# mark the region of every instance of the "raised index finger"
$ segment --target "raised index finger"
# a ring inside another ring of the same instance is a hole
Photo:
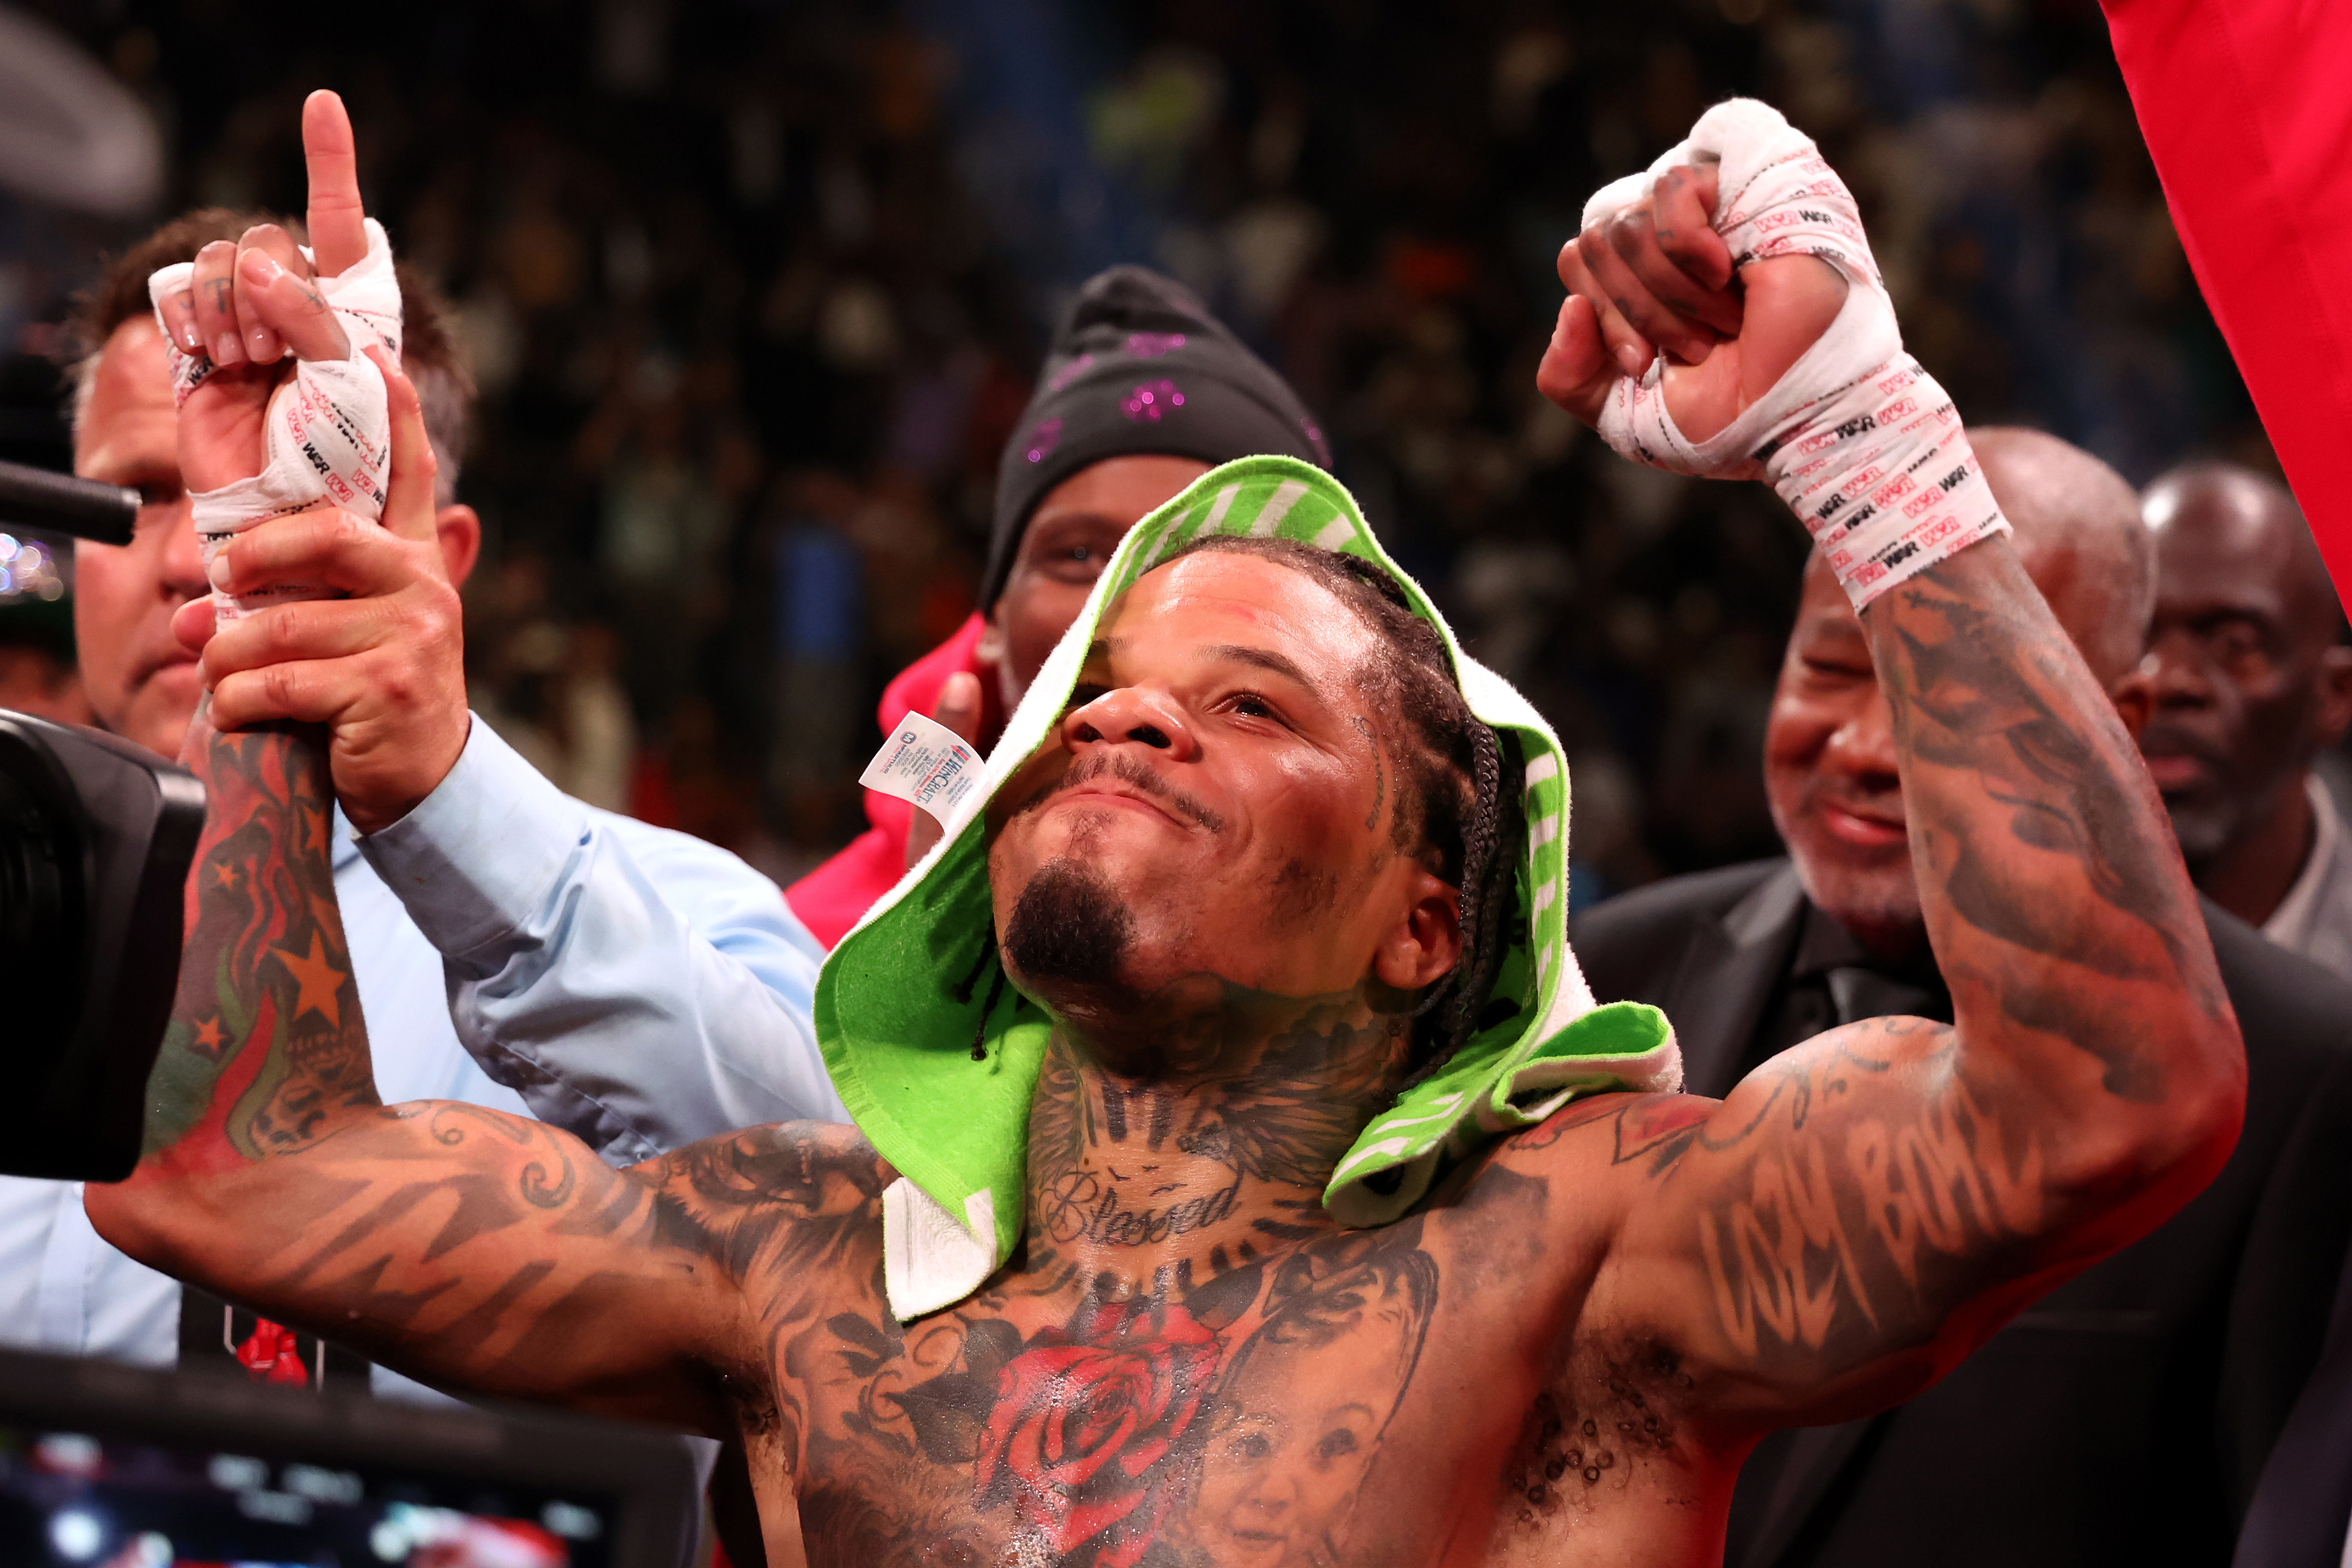
[[[367,252],[363,207],[358,184],[353,138],[348,114],[338,94],[323,89],[311,93],[304,104],[302,128],[309,183],[308,228],[319,277],[334,278],[363,259]]]

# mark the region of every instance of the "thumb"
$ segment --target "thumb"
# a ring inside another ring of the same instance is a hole
[[[978,746],[982,710],[982,691],[978,677],[970,671],[959,671],[950,676],[945,682],[930,716],[969,744]]]
[[[1539,393],[1588,426],[1596,426],[1619,368],[1611,357],[1591,303],[1580,294],[1570,294],[1560,309],[1555,332],[1538,367],[1537,381]]]
[[[201,653],[215,630],[215,605],[209,595],[201,595],[181,605],[173,614],[171,628],[176,640],[192,652]]]
[[[390,425],[390,469],[382,523],[394,534],[410,542],[429,542],[437,539],[434,484],[439,461],[431,446],[418,394],[402,368],[381,345],[371,344],[364,351],[382,372],[386,387]]]

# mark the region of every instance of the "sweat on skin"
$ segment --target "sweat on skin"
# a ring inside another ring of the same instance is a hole
[[[1916,1392],[2047,1285],[2159,1224],[2226,1156],[2242,1101],[2242,1057],[2188,886],[2129,741],[2005,540],[1948,559],[1869,605],[1861,619],[1891,705],[1928,936],[1954,985],[1956,1025],[1883,1018],[1836,1029],[1780,1057],[1727,1098],[1601,1094],[1488,1149],[1399,1222],[1345,1230],[1318,1202],[1338,1154],[1411,1067],[1410,997],[1455,962],[1458,895],[1393,826],[1406,802],[1396,716],[1355,675],[1372,644],[1346,605],[1280,562],[1192,556],[1140,578],[1102,621],[1097,676],[1033,763],[1040,787],[1120,751],[1165,793],[1107,768],[994,824],[989,885],[1013,977],[1052,1017],[1049,1058],[1033,1103],[1024,1245],[975,1296],[902,1327],[881,1297],[880,1194],[894,1173],[854,1129],[792,1125],[745,1131],[616,1173],[553,1128],[465,1106],[376,1104],[320,836],[324,770],[312,737],[196,729],[186,754],[213,791],[178,1012],[159,1068],[155,1145],[132,1181],[89,1194],[94,1220],[126,1249],[433,1379],[742,1437],[777,1563],[1709,1561],[1740,1457],[1762,1430],[1862,1414]],[[1199,1222],[1037,1233],[1055,1182],[1076,1173],[1117,1189],[1118,1213],[1143,1215],[1239,1185]],[[1801,256],[1748,295],[1744,326],[1785,343],[1829,279]],[[1089,899],[1118,910],[1118,943],[1014,940],[1033,891],[1040,920]],[[1588,310],[1546,368],[1554,387],[1613,375]],[[1293,858],[1339,896],[1274,922],[1265,879]]]

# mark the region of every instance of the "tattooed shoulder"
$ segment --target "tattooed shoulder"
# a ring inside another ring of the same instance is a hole
[[[1610,1167],[1646,1163],[1652,1174],[1662,1173],[1688,1147],[1701,1126],[1718,1108],[1721,1102],[1695,1095],[1612,1093],[1573,1102],[1542,1122],[1513,1136],[1502,1146],[1506,1162],[1514,1162],[1551,1150],[1573,1150],[1580,1160],[1590,1149]]]

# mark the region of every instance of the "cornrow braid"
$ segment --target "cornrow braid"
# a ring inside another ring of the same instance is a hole
[[[1418,1083],[1442,1068],[1479,1028],[1490,993],[1509,945],[1507,923],[1515,912],[1517,872],[1525,826],[1523,813],[1505,806],[1519,799],[1524,769],[1497,731],[1473,717],[1469,721],[1475,752],[1474,803],[1465,826],[1460,913],[1463,950],[1454,972],[1435,989],[1444,1000],[1436,1014],[1435,1037],[1408,1085]]]
[[[1241,553],[1269,560],[1309,576],[1354,611],[1381,638],[1381,653],[1360,677],[1380,689],[1383,705],[1398,717],[1407,754],[1402,758],[1393,840],[1400,852],[1435,849],[1441,877],[1459,889],[1462,952],[1454,971],[1432,986],[1416,1010],[1412,1082],[1439,1071],[1477,1028],[1507,952],[1525,822],[1517,805],[1524,771],[1513,743],[1476,718],[1462,696],[1444,639],[1414,609],[1393,577],[1370,561],[1290,541],[1214,535],[1194,541],[1170,559],[1202,552]]]

